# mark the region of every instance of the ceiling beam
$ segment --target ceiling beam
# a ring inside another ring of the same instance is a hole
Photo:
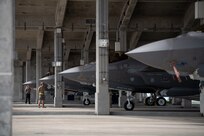
[[[62,27],[63,25],[65,15],[67,4],[67,0],[58,0],[56,11],[55,15],[55,19],[56,27]]]
[[[195,20],[195,7],[193,2],[186,11],[186,12],[184,15],[183,23],[184,21],[183,31],[186,31],[187,30],[188,32],[189,28],[190,30]]]
[[[122,10],[118,24],[118,29],[126,29],[129,23],[133,13],[138,0],[127,0],[127,1],[124,6]]]
[[[129,50],[131,50],[137,47],[137,44],[141,36],[142,32],[140,31],[138,32],[133,32],[132,37],[131,35],[130,43]]]
[[[84,49],[87,50],[89,49],[92,39],[94,31],[91,30],[93,29],[89,28],[89,30],[87,32],[85,36],[84,43]]]

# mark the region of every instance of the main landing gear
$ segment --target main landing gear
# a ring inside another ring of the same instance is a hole
[[[149,106],[154,106],[156,102],[156,105],[161,106],[165,106],[166,104],[166,99],[165,98],[160,96],[157,98],[158,97],[154,94],[151,94],[151,96],[146,98],[145,100],[145,104]]]
[[[146,98],[145,100],[145,104],[149,106],[154,106],[155,104],[159,106],[165,106],[166,104],[167,103],[165,98],[160,96],[157,97],[156,94],[152,93],[154,94],[151,94],[151,96]],[[129,92],[128,90],[127,95],[127,100],[124,104],[124,109],[128,111],[132,111],[134,109],[135,105],[133,101],[134,100],[134,96],[132,96],[132,92]]]

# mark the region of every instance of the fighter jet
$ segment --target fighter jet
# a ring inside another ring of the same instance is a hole
[[[203,80],[204,74],[204,59],[203,55],[204,49],[204,33],[200,32],[188,32],[190,33],[183,34],[175,38],[172,38],[159,41],[144,45],[126,53],[129,56],[143,63],[151,66],[157,68],[165,70],[170,73],[174,73],[179,81],[181,82],[180,75],[187,75],[191,74],[191,75],[194,79]]]
[[[127,59],[118,62],[110,63],[109,66],[109,89],[135,92],[146,93],[155,93],[159,94],[163,90],[167,95],[167,92],[178,90],[179,93],[184,92],[185,88],[192,88],[188,90],[185,91],[188,91],[194,94],[198,94],[199,93],[198,86],[199,82],[191,80],[190,79],[189,77],[180,77],[185,81],[179,84],[173,77],[173,76],[162,70],[156,69],[143,64],[135,60],[131,59]],[[61,73],[64,77],[65,78],[79,82],[91,85],[95,85],[95,63],[91,63],[84,66],[80,66],[69,69],[62,72]],[[145,102],[149,105],[153,105],[156,100],[157,105],[165,105],[166,103],[165,99],[161,96],[157,98],[155,96],[151,97],[148,97]],[[134,103],[129,99],[132,98],[128,96],[127,101],[124,105],[125,110],[133,110],[134,106]]]
[[[84,85],[74,81],[66,79],[63,79],[65,84],[64,85],[64,89],[66,90],[70,90],[80,92],[86,92],[84,97],[83,104],[85,105],[89,105],[91,102],[89,98],[89,94],[90,95],[95,93],[95,87],[94,87],[91,85]],[[54,75],[49,75],[51,76],[47,76],[40,79],[40,81],[44,82],[45,83],[49,86],[51,86],[47,88],[54,88]]]

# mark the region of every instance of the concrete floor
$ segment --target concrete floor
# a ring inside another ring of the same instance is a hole
[[[13,136],[126,136],[128,135],[133,136],[137,135],[138,136],[204,136],[204,118],[200,116],[199,112],[196,111],[199,109],[189,109],[183,112],[184,109],[171,107],[166,108],[156,107],[149,108],[142,106],[136,108],[135,111],[127,112],[122,109],[118,108],[112,108],[111,110],[114,115],[102,116],[98,116],[94,115],[94,105],[87,108],[80,105],[74,105],[75,107],[70,105],[65,108],[54,108],[50,105],[47,105],[47,108],[37,108],[36,104],[27,105],[23,104],[14,104],[13,111]]]

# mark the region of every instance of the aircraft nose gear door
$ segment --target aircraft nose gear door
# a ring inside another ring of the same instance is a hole
[[[83,98],[84,96],[83,100],[83,104],[86,105],[90,105],[89,94],[88,92],[83,92]]]
[[[124,106],[125,110],[130,111],[134,109],[134,101],[133,103],[134,97],[132,96],[132,92],[128,91],[127,92],[127,100],[124,104]]]

